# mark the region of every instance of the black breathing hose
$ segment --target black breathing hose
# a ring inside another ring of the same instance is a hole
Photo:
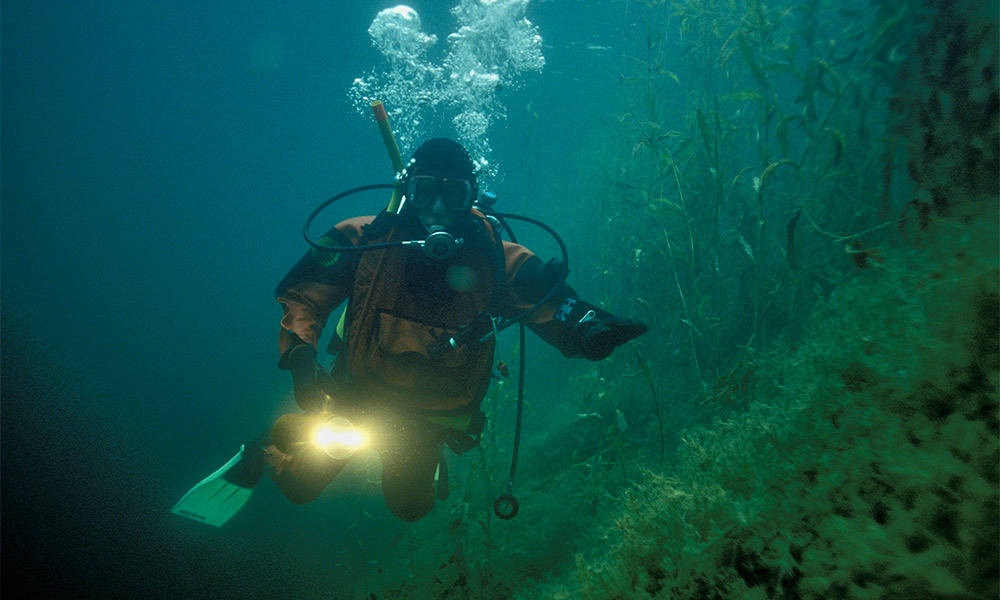
[[[562,239],[554,229],[539,220],[524,216],[509,213],[483,212],[487,214],[498,218],[513,242],[517,241],[505,219],[521,220],[535,225],[543,229],[552,236],[559,246],[563,257],[563,267],[561,275],[548,292],[537,303],[514,317],[502,320],[497,326],[497,332],[501,331],[512,325],[521,321],[543,305],[550,301],[564,283],[569,271],[569,259],[567,247]]]
[[[515,434],[513,443],[511,465],[505,493],[498,497],[494,504],[494,512],[500,518],[506,520],[514,518],[519,512],[519,502],[513,494],[513,489],[519,454],[519,449],[523,417],[526,343],[524,319],[552,298],[562,286],[568,274],[568,251],[564,242],[555,230],[538,220],[528,217],[508,213],[488,212],[483,213],[494,217],[498,220],[513,242],[517,244],[517,239],[506,220],[508,218],[531,223],[547,231],[559,245],[563,256],[563,267],[561,275],[546,295],[541,298],[536,304],[519,314],[497,325],[494,334],[516,323],[519,323],[519,367]]]
[[[400,242],[392,242],[388,243],[357,246],[331,246],[323,245],[311,239],[309,235],[309,230],[314,220],[323,210],[336,201],[344,197],[365,191],[381,189],[391,189],[396,187],[396,184],[373,184],[359,187],[348,190],[336,195],[319,205],[308,217],[303,227],[303,236],[308,245],[314,248],[328,251],[339,252],[366,251],[387,248],[398,247],[402,246]]]

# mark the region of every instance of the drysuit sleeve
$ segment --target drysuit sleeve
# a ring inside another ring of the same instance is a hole
[[[291,348],[304,343],[316,347],[330,313],[349,297],[352,289],[359,256],[357,252],[334,253],[311,248],[293,267],[277,286],[275,293],[276,299],[283,307],[279,338],[280,368],[288,368],[287,357]],[[332,246],[356,246],[361,242],[362,228],[372,221],[373,217],[360,217],[339,223],[320,239]]]
[[[567,284],[561,283],[548,301],[537,309],[525,320],[525,324],[540,337],[568,357],[583,357],[592,360],[600,360],[610,355],[614,348],[648,331],[647,325],[631,319],[623,319],[578,298],[576,292]],[[506,289],[505,316],[510,317],[529,309],[546,296],[567,269],[562,261],[552,260],[545,263],[524,246],[504,241],[504,251],[506,263]]]
[[[533,252],[521,245],[503,241],[506,269],[506,299],[503,316],[512,317],[530,308],[547,294],[560,276],[562,263],[554,260],[544,263]],[[569,286],[563,283],[550,300],[527,317],[524,322],[531,330],[548,343],[557,348],[566,356],[580,356],[576,342],[554,319],[555,310],[564,298],[576,295]]]

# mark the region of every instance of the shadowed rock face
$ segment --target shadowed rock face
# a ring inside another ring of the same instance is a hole
[[[965,196],[987,201],[996,195],[999,136],[998,124],[997,35],[995,14],[988,13],[987,3],[960,2],[937,6],[928,32],[918,40],[897,106],[902,107],[900,125],[910,140],[909,173],[939,211],[947,212],[964,201]]]

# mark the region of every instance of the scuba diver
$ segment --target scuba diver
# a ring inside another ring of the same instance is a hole
[[[565,282],[566,262],[555,259],[544,262],[524,246],[501,238],[501,222],[480,205],[475,165],[459,142],[437,137],[420,145],[398,178],[401,197],[397,209],[342,221],[319,240],[277,285],[276,298],[283,308],[279,339],[279,368],[290,371],[296,402],[303,412],[282,416],[266,434],[243,446],[239,454],[188,493],[173,510],[178,514],[215,525],[225,523],[245,502],[266,469],[291,502],[304,503],[315,500],[352,457],[348,447],[368,441],[378,452],[382,467],[382,491],[389,510],[404,521],[416,521],[430,512],[437,498],[446,497],[445,444],[459,455],[477,445],[485,418],[479,407],[494,374],[494,353],[499,322],[517,320],[565,355],[597,361],[608,357],[614,349],[649,330],[644,323],[616,316],[583,300]],[[330,313],[346,301],[346,309],[327,349],[336,358],[329,373],[317,363],[317,346]],[[339,443],[306,443],[319,436]]]

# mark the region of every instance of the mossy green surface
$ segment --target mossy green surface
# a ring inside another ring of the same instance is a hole
[[[589,552],[578,553],[572,573],[515,596],[521,598],[637,599],[641,598],[980,599],[1000,596],[998,505],[998,337],[1000,333],[997,200],[997,111],[995,20],[975,18],[979,9],[968,3],[922,6],[931,24],[915,44],[907,78],[892,101],[908,148],[908,169],[916,194],[884,247],[853,250],[857,272],[811,310],[808,324],[794,346],[778,341],[749,358],[753,376],[739,384],[747,407],[703,428],[685,432],[672,469],[650,474],[623,496],[622,506]]]
[[[671,475],[652,474],[625,496],[624,507],[602,535],[605,546],[591,554],[581,554],[568,581],[518,596],[524,598],[982,598],[997,597],[998,361],[997,223],[995,212],[970,223],[940,222],[922,247],[889,253],[878,267],[839,289],[814,316],[811,333],[799,347],[776,351],[761,361],[751,407],[746,413],[685,435],[679,461]]]
[[[663,135],[669,115],[658,106],[658,82],[673,86],[674,74],[652,70],[638,77],[648,111],[629,111],[609,135],[622,149],[608,158],[611,184],[601,192],[601,218],[616,237],[603,241],[600,280],[606,294],[631,298],[654,329],[648,336],[570,381],[557,401],[567,405],[566,418],[528,444],[517,490],[524,510],[514,522],[500,522],[485,508],[504,481],[502,439],[485,442],[461,503],[425,521],[407,543],[409,580],[379,598],[674,599],[996,598],[1000,594],[998,502],[998,313],[997,113],[995,20],[979,19],[972,3],[866,4],[867,27],[837,3],[813,2],[787,9],[759,3],[692,3],[649,1],[650,17],[677,19],[694,46],[688,61],[724,59],[733,69],[716,72],[722,102],[760,100],[759,124],[751,106],[720,112],[711,84],[680,106],[682,127]],[[824,99],[811,77],[784,81],[787,26],[834,81],[857,82]],[[850,17],[847,30],[860,45],[856,51],[812,37],[819,18],[832,12]],[[784,105],[790,116],[773,116],[782,106],[773,90],[801,83],[806,108]],[[672,57],[648,43],[647,64]],[[649,41],[663,34],[655,18],[644,26]],[[738,92],[760,74],[759,92]],[[759,73],[746,73],[762,60],[771,67]],[[800,156],[795,169],[785,156]]]

